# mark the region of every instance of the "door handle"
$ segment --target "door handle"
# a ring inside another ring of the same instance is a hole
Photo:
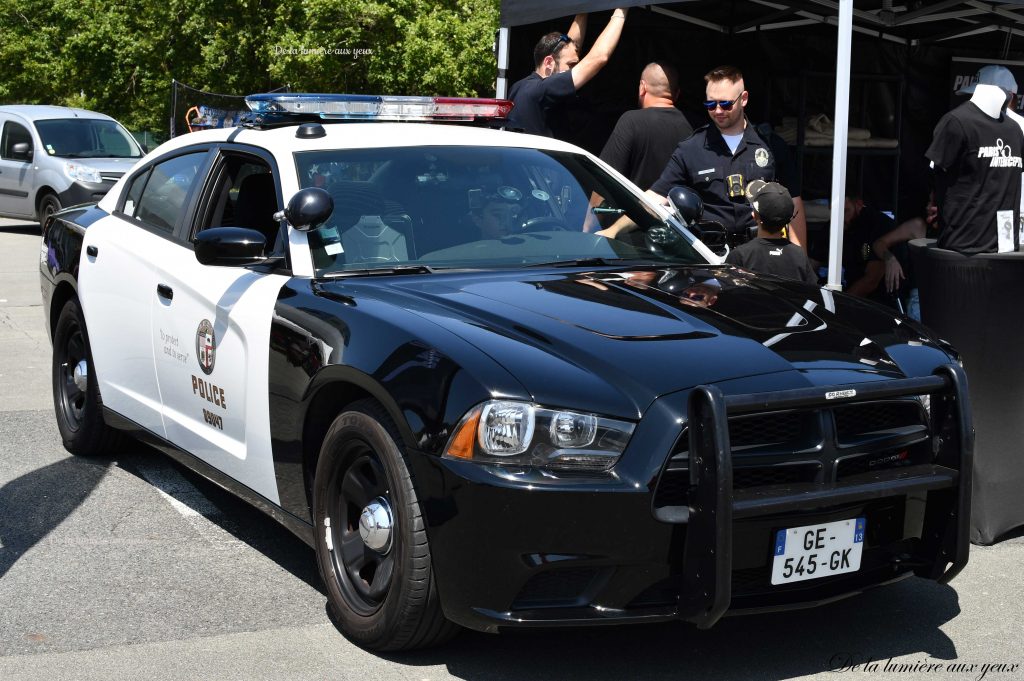
[[[173,300],[173,289],[165,284],[158,284],[157,291],[159,296],[168,300]]]
[[[98,257],[98,249],[96,245],[91,245],[86,248],[87,255],[91,257]]]

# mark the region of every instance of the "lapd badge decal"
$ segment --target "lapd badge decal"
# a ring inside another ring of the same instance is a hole
[[[209,321],[204,319],[199,324],[196,335],[196,354],[200,367],[206,375],[211,374],[214,368],[216,349],[216,340],[213,326]]]
[[[767,150],[763,148],[757,148],[754,155],[757,166],[763,168],[767,166],[769,161],[769,155]]]

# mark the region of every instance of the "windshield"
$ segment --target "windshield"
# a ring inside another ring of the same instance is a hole
[[[453,146],[449,147],[408,147],[296,152],[297,171],[303,187],[322,187],[332,195],[335,209],[327,222],[308,236],[318,275],[370,269],[390,270],[397,267],[462,268],[509,268],[553,263],[639,261],[670,264],[702,264],[708,262],[691,246],[688,236],[663,222],[652,210],[584,154],[518,148]]]
[[[35,125],[40,137],[44,148],[49,155],[67,158],[141,158],[142,150],[129,133],[119,124],[113,120],[74,118],[72,119],[52,119],[36,121]]]

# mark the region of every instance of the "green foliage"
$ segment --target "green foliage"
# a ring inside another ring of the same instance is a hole
[[[237,94],[269,90],[289,83],[297,91],[443,95],[493,95],[496,68],[492,48],[499,15],[499,0],[393,0],[389,2],[362,0],[124,0],[6,0],[0,19],[0,102],[57,104],[82,107],[108,113],[134,129],[167,130],[172,79],[209,92]]]

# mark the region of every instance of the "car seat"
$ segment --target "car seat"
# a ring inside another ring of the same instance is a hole
[[[257,173],[246,176],[240,184],[235,204],[234,217],[235,225],[256,230],[265,235],[268,253],[273,249],[278,237],[281,225],[272,217],[278,209],[276,189],[271,173]]]

